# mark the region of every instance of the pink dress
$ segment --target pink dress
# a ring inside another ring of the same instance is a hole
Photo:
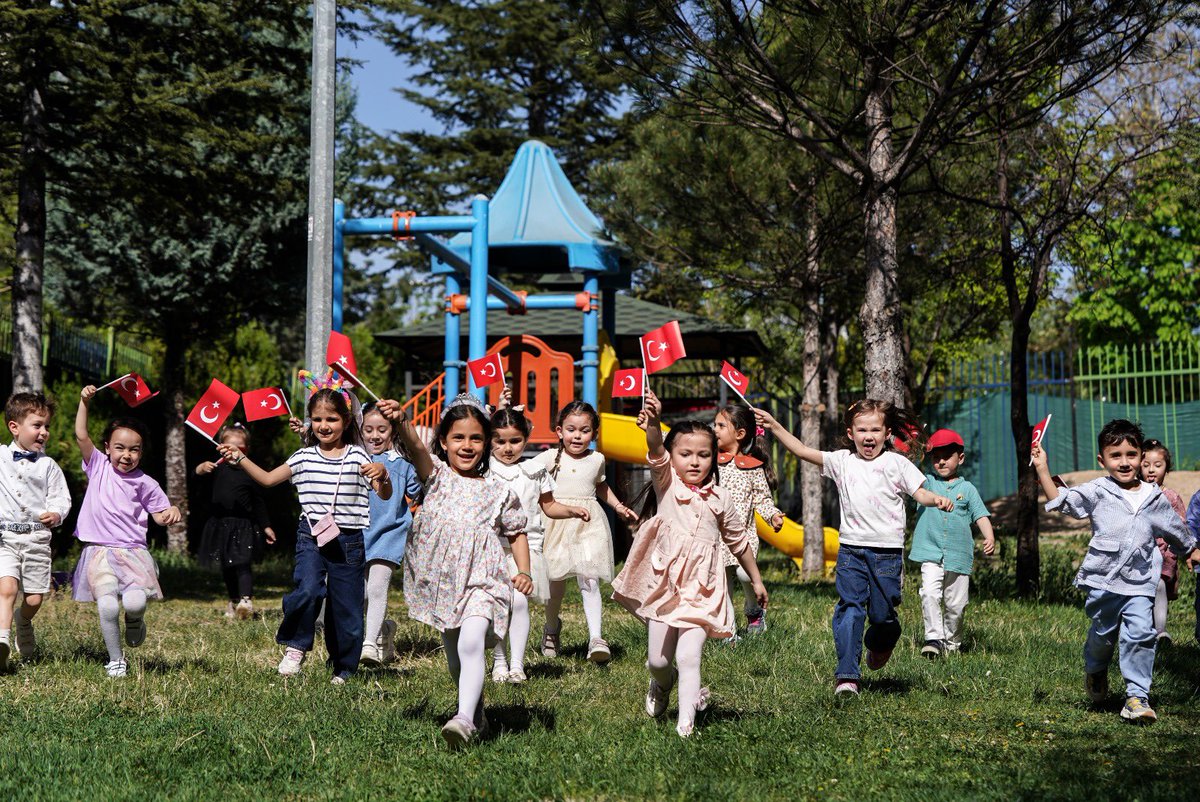
[[[1173,600],[1178,597],[1178,567],[1177,558],[1162,538],[1157,538],[1156,541],[1163,558],[1161,577],[1167,588],[1168,599]],[[1182,499],[1177,492],[1172,489],[1163,487],[1162,492],[1174,510],[1186,521],[1186,509]]]
[[[730,494],[715,483],[696,490],[685,484],[671,468],[669,454],[650,462],[653,487],[658,500],[658,513],[639,528],[622,571],[613,581],[613,599],[643,620],[656,620],[678,628],[702,628],[712,637],[727,637],[733,634],[735,625],[724,575],[723,545],[736,556],[750,547],[744,514],[738,510]]]
[[[425,502],[415,518],[405,553],[404,593],[410,617],[442,631],[459,628],[466,617],[479,616],[489,619],[496,639],[503,638],[507,630],[513,590],[506,555],[501,540],[524,532],[527,520],[518,498],[504,481],[495,477],[469,478],[457,474],[443,461],[432,456],[434,471],[426,480]]]

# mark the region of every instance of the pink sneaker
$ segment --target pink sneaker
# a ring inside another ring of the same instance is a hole
[[[868,649],[867,652],[866,664],[869,670],[878,670],[886,665],[893,653],[893,649],[885,652],[878,652]]]
[[[860,694],[859,684],[856,680],[840,680],[836,683],[834,692],[835,696],[856,696]]]

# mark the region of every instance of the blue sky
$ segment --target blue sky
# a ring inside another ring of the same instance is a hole
[[[434,124],[421,107],[405,101],[393,88],[403,83],[411,70],[404,60],[396,56],[378,39],[365,35],[357,43],[339,35],[337,45],[339,58],[350,58],[363,62],[353,70],[352,80],[358,92],[357,116],[361,122],[376,132],[401,131],[431,128]]]

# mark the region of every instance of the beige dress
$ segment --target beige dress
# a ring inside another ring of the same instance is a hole
[[[613,576],[614,556],[612,536],[607,519],[597,499],[596,487],[605,481],[605,459],[598,451],[590,451],[582,457],[576,458],[563,451],[559,460],[559,449],[553,448],[529,460],[544,467],[555,484],[554,499],[566,505],[583,507],[589,511],[589,522],[574,518],[563,520],[545,519],[544,551],[549,579],[557,582],[573,576],[597,579],[610,582]],[[556,458],[559,466],[555,471]]]
[[[722,545],[735,554],[741,554],[750,546],[744,519],[725,488],[710,484],[698,490],[686,485],[671,468],[669,454],[649,463],[658,503],[658,513],[639,528],[622,571],[613,582],[613,599],[643,620],[656,620],[678,628],[703,628],[710,637],[729,637],[735,628],[722,557]]]
[[[544,466],[531,460],[511,465],[507,465],[494,458],[490,462],[490,473],[507,482],[519,499],[527,517],[526,531],[530,560],[530,572],[533,589],[528,598],[544,604],[549,599],[549,581],[544,552],[544,523],[546,519],[540,509],[540,499],[543,493],[553,493],[555,487]],[[503,543],[511,574],[516,575],[517,567],[511,551],[511,545],[506,539]]]
[[[772,494],[760,461],[746,455],[729,455],[721,454],[719,460],[719,484],[728,492],[744,521],[754,555],[757,557],[760,543],[757,533],[754,518],[755,511],[769,524],[774,515],[782,514],[773,501]],[[737,560],[728,549],[722,546],[725,567],[737,566]]]

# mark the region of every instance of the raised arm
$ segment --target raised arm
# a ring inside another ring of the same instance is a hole
[[[655,394],[647,389],[643,408],[637,416],[637,425],[645,431],[649,458],[656,461],[661,459],[666,453],[661,428],[661,403]]]
[[[954,507],[954,502],[950,499],[946,497],[938,495],[923,487],[912,493],[913,499],[923,506],[930,507],[935,507],[948,512],[953,511]]]
[[[250,478],[260,485],[266,487],[271,487],[288,481],[292,475],[291,467],[285,463],[270,471],[266,471],[247,457],[235,446],[224,444],[219,444],[218,449],[222,455],[229,463],[240,466]]]
[[[767,411],[757,408],[753,408],[757,424],[773,434],[784,447],[799,458],[819,467],[823,466],[823,453],[818,449],[808,446],[790,432]]]
[[[579,518],[587,522],[590,518],[587,508],[566,505],[554,500],[552,492],[547,491],[542,493],[539,498],[539,505],[543,513],[549,518],[563,520],[561,519]]]
[[[383,399],[377,405],[376,409],[386,418],[391,421],[399,434],[419,479],[423,482],[433,473],[433,462],[426,445],[421,439],[408,416],[397,401],[390,399]]]
[[[1048,501],[1054,500],[1058,495],[1059,488],[1054,482],[1048,467],[1048,457],[1041,445],[1037,444],[1032,447],[1032,457],[1040,486]]]
[[[80,400],[75,422],[75,436],[80,449],[83,462],[87,463],[94,452],[95,447],[88,430],[88,408],[91,400],[97,392],[97,388],[93,385],[89,385],[81,389]]]

